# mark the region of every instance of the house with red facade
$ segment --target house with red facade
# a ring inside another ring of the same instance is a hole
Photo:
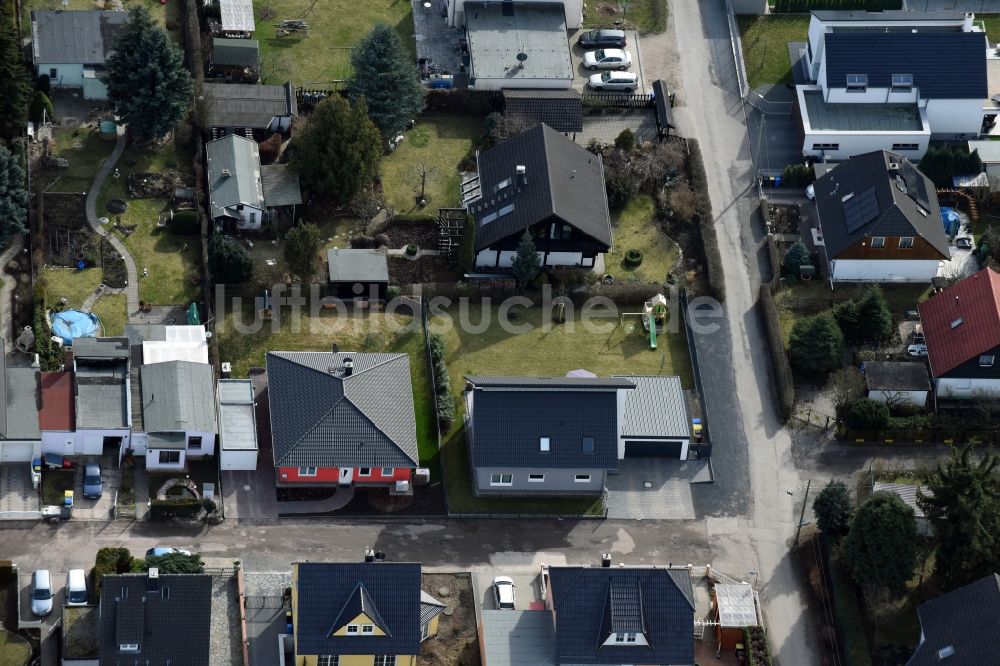
[[[399,481],[409,481],[418,463],[418,450],[409,360],[406,354],[381,353],[305,352],[279,352],[267,353],[266,362],[273,457],[278,487],[389,486]]]

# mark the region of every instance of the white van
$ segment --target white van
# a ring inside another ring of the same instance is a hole
[[[83,606],[88,604],[88,593],[86,581],[86,575],[84,569],[73,569],[68,572],[67,579],[66,606]]]

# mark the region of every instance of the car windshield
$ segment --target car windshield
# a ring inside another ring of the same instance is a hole
[[[601,77],[603,81],[607,82],[607,81],[611,80],[612,76],[611,72],[604,72]]]
[[[84,590],[75,590],[70,593],[69,598],[70,602],[75,603],[82,603],[87,601],[87,592]]]
[[[604,50],[599,50],[595,52],[595,59],[599,61],[604,59],[606,54]]]
[[[592,30],[585,34],[586,39],[593,40],[597,39],[599,35],[599,31],[595,30]]]
[[[33,595],[33,600],[46,600],[50,599],[52,595],[50,590],[46,588],[36,588]]]
[[[99,485],[101,482],[101,476],[86,476],[85,479],[85,485]]]

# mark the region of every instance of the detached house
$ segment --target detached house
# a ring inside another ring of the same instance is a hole
[[[921,629],[920,643],[905,666],[960,666],[996,663],[996,646],[1000,639],[1000,575],[994,573],[966,586],[959,588],[920,605],[917,610]]]
[[[417,437],[409,360],[406,354],[378,353],[268,352],[266,362],[273,456],[277,485],[287,487],[360,486],[393,486],[409,480],[418,463]]]
[[[106,57],[113,52],[115,39],[127,22],[128,13],[123,11],[68,11],[64,10],[44,11],[31,11],[32,49],[32,59],[36,76],[48,76],[52,87],[78,88],[82,90],[83,98],[89,100],[107,100],[107,89],[104,81]]]
[[[303,202],[297,174],[288,164],[261,165],[257,142],[234,133],[206,143],[208,192],[212,219],[222,229],[257,230],[277,213],[284,212],[294,219],[296,207]]]
[[[981,133],[986,117],[997,114],[997,105],[989,98],[1000,91],[988,88],[986,34],[971,14],[958,12],[860,11],[812,11],[807,45],[800,61],[807,84],[796,86],[798,110],[804,137],[803,154],[837,161],[876,150],[891,150],[916,160],[924,154],[931,139],[972,139]]]
[[[438,616],[445,606],[421,590],[421,564],[378,562],[367,556],[365,562],[349,563],[301,562],[292,564],[292,620],[296,666],[333,666],[337,664],[363,666],[415,666],[422,641],[437,634]]]
[[[546,608],[551,611],[555,627],[555,659],[549,663],[561,665],[601,664],[659,666],[689,666],[694,664],[694,592],[687,568],[648,567],[644,566],[611,567],[610,555],[605,555],[601,567],[562,566],[543,569]]]
[[[947,399],[965,399],[983,396],[1000,397],[1000,275],[990,269],[983,269],[937,294],[918,306],[928,352],[928,359],[937,397]]]
[[[814,231],[814,239],[825,259],[831,284],[838,282],[930,282],[937,274],[941,262],[951,258],[934,184],[905,157],[886,151],[877,151],[855,156],[837,166],[814,182],[815,203],[820,229]]]
[[[478,175],[462,184],[463,204],[474,219],[476,266],[483,268],[510,268],[519,242],[526,230],[533,236],[542,266],[564,266],[593,267],[597,256],[608,251],[612,246],[610,215],[605,190],[602,160],[545,124],[541,124],[477,155]]]
[[[200,458],[214,455],[216,434],[218,430],[214,368],[208,364],[185,361],[170,361],[144,365],[140,368],[143,424],[144,434],[133,436],[135,447],[140,450],[145,439],[146,465],[148,470],[173,469],[185,469],[187,458]]]

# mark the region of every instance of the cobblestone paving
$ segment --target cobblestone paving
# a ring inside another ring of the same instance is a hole
[[[231,575],[212,575],[212,597],[210,662],[211,666],[242,666],[241,634],[238,595],[235,577]]]
[[[30,481],[29,464],[25,462],[0,465],[0,512],[36,512],[40,510],[37,491],[33,489]]]
[[[692,520],[696,517],[689,480],[684,461],[668,459],[639,458],[621,460],[620,473],[607,477],[607,502],[609,519],[659,519]]]

